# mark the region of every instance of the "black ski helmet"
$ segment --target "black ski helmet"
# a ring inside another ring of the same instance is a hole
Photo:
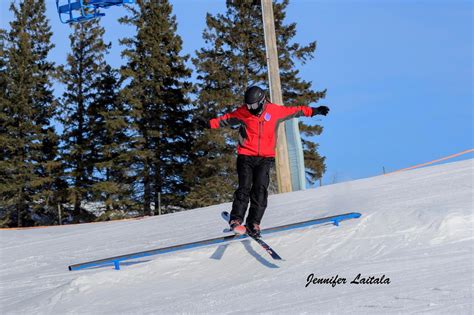
[[[265,94],[264,92],[260,87],[256,86],[252,86],[246,90],[244,97],[244,101],[247,106],[249,110],[252,114],[258,114],[261,110],[264,104],[265,100]]]

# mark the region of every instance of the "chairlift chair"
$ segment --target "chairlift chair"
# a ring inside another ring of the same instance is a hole
[[[100,8],[108,8],[112,6],[119,6],[125,4],[133,4],[136,0],[56,0],[57,9],[61,22],[66,24],[71,23],[81,22],[104,16],[105,14],[100,12]]]

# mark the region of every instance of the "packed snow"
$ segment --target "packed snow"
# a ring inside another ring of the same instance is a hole
[[[109,266],[70,272],[67,267],[72,264],[166,246],[221,236],[226,225],[220,216],[221,210],[229,210],[231,204],[225,204],[139,220],[76,225],[23,230],[0,230],[0,310],[1,314],[130,313],[286,313],[415,313],[473,314],[473,236],[474,214],[473,197],[474,159],[332,185],[291,193],[271,196],[262,228],[349,212],[361,212],[361,218],[341,222],[339,227],[329,224],[267,235],[265,239],[285,260],[276,262],[252,240],[238,241],[226,244],[143,258],[122,265],[122,270],[118,271]],[[351,283],[360,273],[358,283]]]

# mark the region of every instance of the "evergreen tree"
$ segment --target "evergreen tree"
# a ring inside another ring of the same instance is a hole
[[[118,72],[107,65],[99,76],[95,87],[97,91],[95,101],[91,103],[88,109],[89,124],[91,129],[91,156],[94,161],[94,169],[92,189],[93,200],[104,203],[106,211],[100,219],[108,219],[121,213],[133,210],[136,206],[133,201],[133,178],[129,176],[130,170],[129,157],[131,152],[128,133],[129,117],[128,109],[121,100],[119,96],[120,88],[120,82],[118,76]]]
[[[184,65],[189,56],[181,56],[182,40],[176,33],[176,18],[172,14],[172,6],[165,0],[137,1],[137,7],[130,8],[132,15],[121,19],[122,23],[135,26],[137,33],[133,38],[125,38],[121,42],[126,48],[122,54],[128,61],[121,71],[124,81],[128,83],[121,93],[131,108],[133,154],[137,180],[141,180],[141,187],[143,202],[143,214],[151,214],[152,204],[157,205],[161,194],[164,204],[178,204],[188,189],[183,180],[183,168],[189,161],[191,134],[189,101],[187,94],[191,89],[191,84],[186,81],[192,72]]]
[[[226,14],[207,15],[206,19],[207,27],[202,35],[207,46],[197,51],[197,56],[193,61],[197,69],[199,81],[197,85],[199,92],[196,114],[208,119],[232,110],[242,103],[243,94],[248,87],[255,84],[268,89],[265,46],[262,21],[261,6],[254,1],[238,1],[228,0]],[[188,180],[197,182],[187,199],[189,206],[202,206],[231,200],[236,181],[233,155],[236,136],[236,130],[222,129],[216,131],[209,130],[199,133],[194,150],[197,156],[188,170]],[[299,105],[313,103],[324,97],[326,91],[317,92],[311,89],[311,82],[304,81],[299,76],[299,71],[295,69],[296,62],[303,64],[312,58],[316,48],[316,42],[312,42],[305,46],[292,42],[296,32],[296,23],[285,24],[285,11],[289,0],[274,3],[274,13],[284,105]],[[306,139],[304,143],[304,155],[306,160],[307,178],[313,181],[324,172],[324,160],[317,152],[317,145]],[[323,130],[318,126],[310,126],[300,123],[303,134],[312,135],[318,134]]]
[[[7,71],[7,66],[8,62],[7,53],[8,34],[6,30],[0,28],[0,158],[0,226],[8,226],[13,221],[12,218],[14,211],[14,207],[11,203],[11,200],[9,206],[7,202],[13,198],[14,191],[11,191],[8,187],[9,183],[7,183],[15,177],[8,175],[8,170],[13,164],[9,162],[12,158],[12,152],[13,147],[12,140],[8,133],[9,129],[7,123],[10,119],[8,116],[8,110],[11,106],[9,101],[7,89],[9,78]]]
[[[61,81],[65,84],[66,88],[61,101],[62,113],[60,119],[64,127],[62,138],[62,159],[65,165],[66,177],[69,184],[69,201],[73,203],[73,210],[72,215],[73,221],[89,221],[94,217],[82,207],[83,202],[93,200],[93,192],[95,165],[99,155],[93,133],[97,110],[93,109],[93,104],[97,99],[98,83],[105,68],[104,57],[111,45],[103,42],[104,30],[96,19],[81,23],[77,23],[72,26],[73,32],[70,36],[71,53],[67,55],[67,65],[61,68]]]
[[[56,218],[56,192],[58,180],[60,176],[60,165],[57,160],[57,137],[51,123],[55,108],[51,79],[55,64],[47,60],[48,53],[53,47],[49,22],[45,15],[45,0],[24,0],[17,4],[13,2],[10,7],[14,17],[9,31],[1,30],[0,35],[0,135],[0,190],[1,194],[0,205],[0,226],[27,226],[50,223]]]
[[[8,34],[6,30],[0,28],[0,110],[0,140],[3,141],[7,141],[7,127],[6,122],[8,118],[7,114],[7,109],[10,105],[9,102],[7,89],[9,78],[7,71],[8,58],[7,57],[7,46]],[[6,144],[2,142],[2,145],[0,145],[0,153],[2,157],[6,157],[8,153],[7,147],[3,145]]]

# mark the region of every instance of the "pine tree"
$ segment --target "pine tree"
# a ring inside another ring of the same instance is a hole
[[[0,166],[0,183],[1,201],[0,226],[26,226],[51,223],[55,218],[55,202],[57,185],[60,174],[60,165],[57,159],[57,137],[51,123],[55,108],[51,79],[55,64],[47,60],[48,53],[53,47],[49,22],[45,15],[45,4],[43,0],[24,0],[17,4],[13,2],[10,7],[14,17],[9,31],[1,30],[0,35],[0,120],[1,124],[0,145],[1,149]]]
[[[130,149],[130,138],[128,134],[129,117],[128,109],[119,97],[120,85],[118,71],[107,65],[97,79],[95,88],[97,92],[94,102],[89,105],[88,112],[92,152],[91,156],[94,161],[93,183],[91,187],[92,199],[105,204],[106,211],[100,219],[109,219],[113,217],[120,217],[136,208],[133,198],[133,178],[129,177],[130,169],[129,157]]]
[[[11,163],[13,146],[11,142],[11,137],[8,132],[10,128],[8,127],[7,122],[11,120],[8,115],[9,108],[11,107],[8,96],[8,85],[9,77],[7,72],[8,58],[7,56],[8,34],[6,30],[0,28],[0,158],[0,226],[8,226],[13,221],[12,217],[14,212],[14,208],[12,202],[14,191],[11,191],[7,185],[9,185],[9,181],[14,179],[14,176],[8,175],[9,167],[13,167]],[[7,204],[10,199],[10,205]]]
[[[111,45],[103,42],[104,30],[96,19],[72,25],[73,32],[70,36],[71,53],[67,55],[67,65],[61,68],[61,81],[65,84],[66,89],[61,100],[62,114],[60,119],[64,127],[62,138],[62,159],[65,165],[67,179],[70,185],[69,192],[69,199],[73,204],[72,218],[75,222],[92,220],[93,216],[82,207],[84,202],[93,200],[94,171],[98,153],[95,145],[93,132],[95,119],[92,107],[97,98],[97,86],[105,67],[104,57]]]
[[[254,1],[236,1],[228,0],[226,14],[207,15],[206,19],[207,27],[202,35],[207,46],[199,50],[193,62],[197,69],[199,81],[197,85],[199,92],[196,114],[208,119],[232,110],[242,102],[244,92],[250,85],[257,85],[268,89],[266,56],[261,11],[261,6]],[[231,200],[236,181],[235,172],[234,150],[236,131],[227,129],[202,131],[199,135],[194,150],[197,156],[188,170],[188,180],[197,182],[186,199],[190,206],[204,206]],[[274,4],[274,14],[279,56],[279,62],[283,96],[285,105],[299,105],[313,103],[324,97],[326,91],[317,92],[311,89],[311,83],[301,79],[295,67],[297,62],[303,64],[313,57],[317,42],[312,42],[305,46],[292,42],[296,32],[296,23],[285,24],[285,11],[289,1],[285,0]],[[324,160],[317,152],[317,145],[307,139],[303,140],[307,172],[307,178],[312,182],[324,172]],[[310,126],[300,123],[302,133],[308,136],[318,134],[322,131],[321,126]]]
[[[147,1],[137,1],[138,6],[130,8],[132,15],[121,19],[122,23],[135,26],[137,32],[135,37],[122,39],[121,43],[127,46],[122,55],[127,59],[127,64],[122,69],[123,80],[128,83],[121,93],[131,108],[133,153],[137,180],[141,181],[144,214],[151,214],[152,204],[157,205],[161,195],[164,204],[178,204],[188,189],[183,180],[183,167],[189,162],[191,135],[191,130],[189,102],[187,95],[192,86],[187,80],[192,72],[184,65],[189,56],[181,56],[182,40],[176,33],[177,26],[176,19],[172,14],[172,6],[165,0]]]

